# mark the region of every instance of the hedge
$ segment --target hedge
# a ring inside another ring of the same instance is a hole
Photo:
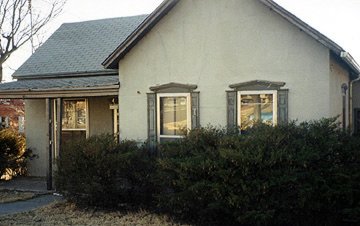
[[[123,141],[118,145],[112,135],[101,135],[92,137],[87,140],[79,140],[72,143],[65,147],[61,153],[61,158],[57,161],[58,169],[55,175],[55,184],[57,189],[64,192],[65,196],[71,200],[83,204],[111,207],[128,203],[139,204],[146,201],[151,202],[152,196],[147,192],[152,189],[148,184],[153,171],[153,161],[150,161],[150,157],[145,150],[138,147],[135,141]]]
[[[59,170],[57,180],[59,188],[69,197],[77,199],[82,196],[92,205],[101,205],[108,201],[113,207],[123,203],[146,206],[184,218],[204,223],[255,225],[323,225],[356,224],[360,223],[360,140],[340,130],[334,119],[298,123],[292,122],[287,125],[271,126],[259,124],[240,135],[236,132],[210,126],[192,130],[180,141],[160,145],[156,156],[150,155],[146,148],[136,146],[136,142],[130,141],[109,145],[94,140],[101,138],[90,138],[86,143],[64,152],[59,161]]]

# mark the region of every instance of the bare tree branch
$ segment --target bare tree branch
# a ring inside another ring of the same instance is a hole
[[[0,0],[0,83],[2,79],[2,65],[10,56],[10,55],[27,42],[42,29],[47,24],[61,12],[66,0],[52,0],[46,1],[48,8],[46,12],[38,11],[32,4],[32,0]]]

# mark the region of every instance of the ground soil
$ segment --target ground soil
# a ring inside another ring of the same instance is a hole
[[[29,226],[42,225],[112,225],[157,225],[185,225],[174,222],[171,218],[164,215],[153,214],[143,210],[128,212],[102,210],[98,210],[90,208],[86,209],[77,207],[72,203],[61,201],[62,202],[57,202],[33,211],[0,217],[0,225],[25,225]]]

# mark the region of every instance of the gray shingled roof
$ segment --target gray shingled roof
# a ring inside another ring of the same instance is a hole
[[[14,91],[25,90],[29,91],[44,90],[56,90],[54,89],[60,90],[77,89],[81,89],[119,85],[118,76],[93,76],[89,77],[84,77],[62,78],[35,79],[20,80],[1,84],[0,88],[0,92],[9,91]]]
[[[58,77],[64,75],[75,74],[98,73],[105,73],[115,71],[104,69],[101,64],[104,59],[121,43],[133,32],[146,17],[146,15],[127,17],[106,19],[82,22],[63,24],[14,74],[14,78],[20,79],[26,77],[45,77],[54,76]]]

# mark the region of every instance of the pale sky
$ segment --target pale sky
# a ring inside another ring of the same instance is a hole
[[[279,4],[298,17],[337,43],[352,55],[359,64],[360,62],[360,0],[274,0]],[[51,22],[43,33],[45,39],[51,35],[62,23],[117,17],[151,13],[163,0],[102,0],[100,5],[98,0],[68,0],[61,15]],[[7,82],[11,80],[11,75],[31,54],[30,48],[24,47],[10,57],[9,61],[5,65],[4,74],[4,78]],[[34,0],[46,4],[52,0]]]

